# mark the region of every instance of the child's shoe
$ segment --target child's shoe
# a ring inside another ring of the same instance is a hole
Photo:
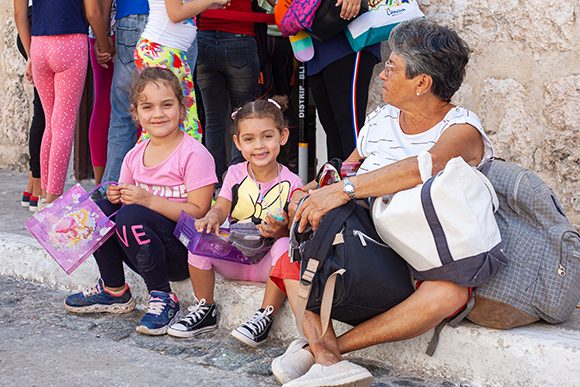
[[[260,308],[254,315],[254,316],[243,325],[235,329],[231,333],[231,335],[240,341],[250,346],[255,347],[265,342],[273,322],[273,316],[270,316],[274,310],[273,306],[269,305],[266,309]]]
[[[39,198],[35,196],[30,196],[29,201],[29,211],[34,212],[36,212],[38,209],[38,204]]]
[[[189,313],[168,329],[167,333],[171,336],[185,338],[192,337],[205,332],[209,332],[215,330],[217,327],[217,314],[215,304],[207,305],[206,306],[205,299],[201,299],[188,308]]]
[[[82,292],[69,295],[64,302],[65,309],[74,313],[100,313],[104,312],[117,314],[131,312],[135,307],[135,301],[132,296],[129,288],[127,284],[125,290],[121,295],[113,295],[105,289],[102,279],[99,280],[95,287],[86,290]]]
[[[151,291],[148,308],[146,313],[141,319],[136,329],[139,332],[148,335],[154,335],[154,336],[166,334],[169,326],[170,326],[181,317],[180,310],[179,301],[174,293],[168,293],[160,291]]]
[[[32,195],[31,193],[24,191],[22,194],[21,202],[21,206],[24,207],[29,207],[30,203],[30,199]]]

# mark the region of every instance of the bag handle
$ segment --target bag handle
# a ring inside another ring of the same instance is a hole
[[[321,327],[323,330],[322,334],[315,340],[320,340],[325,334],[331,322],[331,313],[336,281],[339,275],[343,275],[346,271],[345,269],[339,269],[333,273],[328,277],[324,289],[320,309],[320,314]],[[302,287],[302,281],[299,286],[298,297],[296,304],[296,324],[299,335],[304,336],[303,327],[303,321],[308,299],[311,291],[312,284]],[[317,267],[318,263],[312,263]]]
[[[95,192],[100,188],[106,185],[118,185],[118,183],[114,181],[108,181],[106,182],[101,182],[101,183],[94,186],[91,190],[80,197],[79,202],[85,201],[87,199]]]
[[[303,320],[312,287],[312,282],[318,270],[332,246],[339,243],[344,243],[344,240],[336,238],[338,232],[348,217],[356,210],[357,206],[355,202],[352,201],[326,215],[320,225],[319,230],[325,230],[323,237],[314,247],[311,243],[308,246],[313,248],[306,248],[304,254],[308,257],[308,260],[302,259],[301,265],[307,264],[301,277],[298,288],[298,294],[296,306],[296,323],[298,332],[303,336]],[[321,322],[323,330],[321,337],[325,334],[330,323],[332,304],[337,276],[344,274],[345,269],[339,269],[333,273],[328,277],[324,288],[320,310]]]

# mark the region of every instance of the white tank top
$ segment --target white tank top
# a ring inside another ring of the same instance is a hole
[[[461,107],[453,107],[440,122],[430,129],[422,133],[412,135],[408,135],[403,132],[399,124],[400,110],[390,105],[386,105],[378,108],[368,115],[365,124],[358,135],[357,146],[358,153],[365,158],[357,173],[366,173],[406,158],[419,155],[420,152],[430,150],[446,129],[455,124],[468,124],[474,127],[480,132],[484,145],[483,161],[493,156],[493,147],[491,141],[485,133],[479,119],[473,112]]]
[[[148,0],[150,11],[148,21],[144,31],[141,37],[161,45],[182,50],[187,51],[195,39],[197,29],[195,25],[194,19],[188,19],[179,23],[175,23],[170,20],[168,16],[165,4],[165,0]]]

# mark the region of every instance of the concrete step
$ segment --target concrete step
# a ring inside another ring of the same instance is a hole
[[[432,357],[426,356],[425,351],[432,332],[428,332],[420,337],[402,342],[377,345],[354,355],[383,363],[407,373],[464,382],[476,386],[580,386],[580,309],[577,309],[571,320],[556,326],[540,323],[507,331],[501,331],[480,327],[465,321],[457,328],[444,327],[436,354]],[[94,261],[90,258],[68,277],[24,229],[24,220],[31,215],[28,210],[19,207],[20,193],[27,174],[0,170],[0,274],[36,281],[67,291],[78,291],[94,285],[99,275]],[[263,292],[263,285],[231,282],[218,278],[216,289],[216,299],[221,310],[220,329],[231,330],[251,316],[259,305]],[[271,336],[280,340],[289,341],[298,336],[289,306],[285,304],[275,322]],[[142,280],[127,269],[127,280],[139,302],[143,305],[147,302],[147,294]],[[189,305],[193,299],[191,287],[187,280],[173,285],[184,307]],[[348,328],[343,324],[337,324],[337,331],[341,332]],[[83,184],[88,189],[91,184],[86,180]]]
[[[385,363],[404,371],[432,377],[463,381],[471,385],[502,386],[572,386],[580,384],[580,309],[569,322],[556,326],[540,323],[508,331],[501,331],[479,327],[466,321],[456,328],[447,327],[443,330],[437,351],[432,358],[424,354],[432,331],[414,339],[396,343],[383,344],[358,352],[356,356]],[[98,277],[98,271],[91,257],[69,276],[56,264],[32,237],[24,234],[22,225],[14,226],[14,232],[0,231],[0,274],[40,282],[62,290],[77,291],[94,285]],[[264,285],[259,284],[228,281],[218,277],[216,288],[216,300],[221,310],[220,327],[231,330],[251,316],[260,304]],[[288,341],[298,336],[289,306],[285,304],[277,318],[271,334],[275,338]],[[139,303],[145,305],[148,298],[143,281],[128,269],[127,278]],[[193,299],[190,282],[185,281],[172,284],[183,306],[189,305]],[[339,333],[349,328],[343,324],[337,324]],[[16,218],[23,216],[21,212]]]

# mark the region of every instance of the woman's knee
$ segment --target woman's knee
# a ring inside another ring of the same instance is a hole
[[[468,288],[461,286],[449,281],[424,281],[417,291],[423,293],[428,294],[432,301],[431,304],[434,308],[439,309],[441,314],[446,317],[456,312],[466,304],[468,300],[469,292]]]

